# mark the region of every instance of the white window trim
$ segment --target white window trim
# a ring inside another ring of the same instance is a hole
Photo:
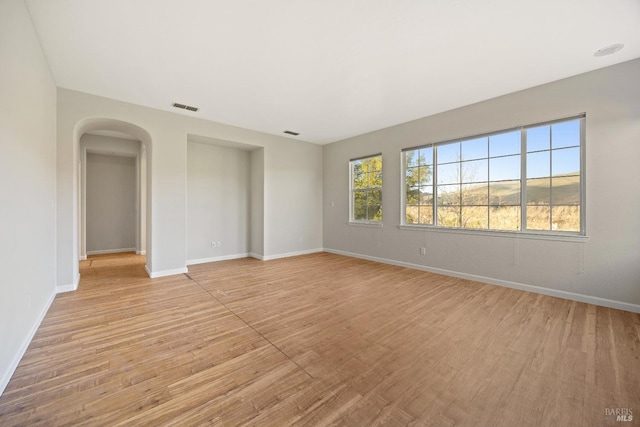
[[[587,235],[578,235],[573,232],[556,232],[512,231],[490,230],[480,229],[458,228],[447,227],[419,224],[400,224],[397,228],[404,230],[442,233],[449,234],[460,234],[498,237],[523,239],[546,240],[585,243],[590,239]]]
[[[368,227],[381,228],[384,226],[383,225],[382,221],[374,221],[376,222],[370,221],[349,221],[347,224],[351,226]]]

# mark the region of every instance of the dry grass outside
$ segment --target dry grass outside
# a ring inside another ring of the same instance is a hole
[[[520,231],[521,207],[516,206],[448,206],[438,208],[438,226],[474,229],[486,229],[506,231]],[[527,209],[527,230],[580,231],[580,206],[555,206],[551,208],[547,205],[529,205]],[[406,224],[424,224],[433,225],[432,205],[412,205],[405,208]]]
[[[537,205],[531,205],[527,207],[527,228],[531,230],[578,231],[580,231],[580,206],[576,205],[562,206],[553,206],[553,207]]]
[[[516,231],[521,230],[520,181],[504,181],[487,183],[438,186],[439,191],[444,191],[438,199],[437,225],[443,227]],[[527,230],[580,232],[580,175],[570,175],[531,179],[527,180],[526,194],[527,198],[527,213],[526,226]],[[405,218],[406,224],[426,224],[433,225],[433,196],[429,194],[425,197],[406,199],[415,202],[406,206]],[[407,195],[413,190],[407,189]]]

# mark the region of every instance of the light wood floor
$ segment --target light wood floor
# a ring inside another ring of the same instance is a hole
[[[0,401],[0,426],[164,425],[296,425],[571,426],[636,425],[640,415],[640,315],[356,259],[323,253],[265,262],[247,259],[192,266],[189,274],[151,280],[146,277],[142,257],[134,255],[96,256],[81,264],[82,281],[77,292],[58,295]],[[616,422],[605,415],[605,408],[631,408],[633,423]]]

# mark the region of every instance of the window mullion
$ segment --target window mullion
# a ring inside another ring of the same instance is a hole
[[[527,133],[524,127],[520,129],[521,135],[521,185],[520,189],[521,207],[521,225],[520,230],[523,231],[527,229],[527,161]]]
[[[459,143],[457,163],[458,173],[458,177],[457,182],[459,195],[458,193],[458,227],[463,229],[462,210],[462,145],[463,144]]]
[[[459,156],[458,165],[458,174],[459,196],[458,194],[459,200],[458,199],[459,205],[458,212],[459,218],[459,228],[463,228],[462,206],[463,200],[462,201],[463,181],[462,170],[463,166],[462,159],[462,144],[460,144],[459,153],[458,158]]]
[[[400,224],[405,225],[406,223],[406,176],[407,172],[406,153],[405,151],[401,151],[401,168],[402,174],[400,194],[401,196],[400,211],[401,209],[400,216]]]
[[[549,230],[553,230],[553,147],[553,140],[549,140],[551,141],[551,146],[549,149]],[[548,131],[552,133],[552,138],[554,133],[550,130]]]
[[[553,230],[553,168],[553,126],[550,126],[550,137],[549,142],[550,140],[549,155],[549,186],[550,184],[549,193],[549,230]]]
[[[490,215],[491,203],[490,197],[491,179],[490,180],[491,174],[491,155],[490,151],[491,141],[488,137],[487,156],[487,230],[491,230],[491,219]]]
[[[586,130],[586,126],[584,116],[580,121],[580,232],[585,233],[586,210],[586,183],[585,179],[586,169],[586,138],[585,134]]]
[[[349,167],[349,171],[350,187],[351,191],[349,205],[349,221],[353,220],[355,216],[355,192],[353,164],[350,160]]]
[[[434,145],[433,150],[433,169],[432,190],[433,204],[432,202],[433,225],[438,227],[438,202],[439,198],[438,193],[438,188],[437,184],[438,176],[437,172],[438,168],[438,147]]]

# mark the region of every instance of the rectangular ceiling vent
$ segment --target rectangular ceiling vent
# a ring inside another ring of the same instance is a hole
[[[181,109],[183,109],[194,112],[198,111],[199,108],[178,103],[172,103],[173,107]]]
[[[283,131],[285,132],[283,133],[288,134],[295,136],[297,136],[300,134],[297,132],[292,131],[288,130]]]

